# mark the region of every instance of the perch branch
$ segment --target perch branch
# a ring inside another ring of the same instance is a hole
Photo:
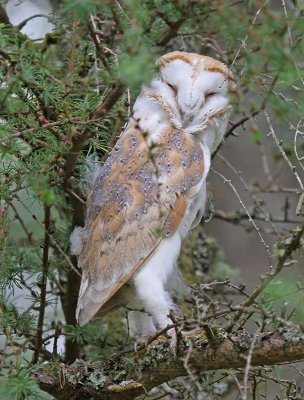
[[[188,354],[188,365],[194,373],[200,373],[204,371],[231,368],[242,368],[246,366],[248,354],[251,354],[251,366],[273,365],[278,363],[299,361],[304,359],[304,335],[301,331],[297,331],[293,328],[287,329],[279,331],[266,335],[257,335],[253,338],[248,332],[239,332],[233,335],[233,341],[224,334],[211,343],[207,342],[203,336],[195,336],[192,345],[192,352],[188,353],[189,343],[180,343],[178,349],[179,358],[175,359],[166,343],[149,346],[144,354],[136,358],[130,355],[121,357],[117,360],[110,357],[96,362],[86,362],[79,359],[70,366],[54,362],[38,367],[34,374],[42,390],[46,391],[59,400],[70,398],[82,400],[92,396],[96,399],[110,400],[131,399],[148,391],[162,383],[187,374],[184,365],[183,358]]]

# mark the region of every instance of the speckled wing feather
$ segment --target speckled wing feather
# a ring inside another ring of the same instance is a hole
[[[80,325],[87,323],[110,298],[121,288],[155,251],[162,239],[174,235],[186,211],[190,198],[196,194],[203,179],[204,167],[204,153],[199,139],[180,130],[164,128],[156,143],[150,144],[147,136],[135,122],[130,124],[118,141],[104,165],[102,172],[96,180],[88,201],[87,217],[83,244],[79,262],[83,272],[77,312]]]

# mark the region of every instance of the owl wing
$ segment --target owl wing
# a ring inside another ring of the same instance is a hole
[[[187,209],[191,197],[197,193],[204,177],[204,154],[200,141],[194,137],[190,139],[183,130],[179,131],[169,128],[164,129],[157,144],[148,145],[147,137],[138,127],[134,126],[124,132],[105,163],[101,174],[96,180],[88,201],[87,216],[82,249],[78,260],[83,272],[77,310],[77,317],[81,326],[87,323],[98,311],[132,276],[151,256],[164,238],[172,236],[176,231]]]

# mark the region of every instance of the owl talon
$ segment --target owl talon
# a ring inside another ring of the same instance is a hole
[[[173,328],[168,331],[168,335],[170,336],[170,349],[173,354],[173,355],[176,360],[177,354],[177,334],[175,328]]]
[[[134,352],[137,353],[137,347],[140,342],[141,342],[142,338],[140,338],[136,339],[136,341],[134,343],[134,347],[133,345],[134,349]]]
[[[154,336],[155,332],[154,332],[149,335],[145,336],[143,336],[137,339],[134,344],[134,351],[137,355],[138,354],[142,351],[142,349],[138,350],[138,346],[140,347],[144,345],[145,350],[149,345],[150,345],[162,343],[168,340],[168,338],[167,337],[163,335],[159,335],[156,339],[149,343],[149,339]],[[176,333],[171,334],[171,329],[170,331],[170,336],[173,337],[173,342],[171,338],[170,341],[170,347],[174,355],[176,355]]]
[[[196,328],[190,331],[181,331],[182,336],[186,339],[191,339],[196,336],[202,333],[203,329],[201,328]]]
[[[144,345],[144,347],[147,347],[148,341],[150,336],[143,336],[139,338],[134,342],[134,352],[137,353],[137,348],[139,344],[141,345],[139,346]]]

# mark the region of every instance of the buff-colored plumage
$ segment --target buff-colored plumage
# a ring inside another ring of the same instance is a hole
[[[181,241],[191,229],[199,223],[204,210],[206,194],[205,183],[210,164],[210,155],[222,139],[228,120],[228,91],[232,84],[232,75],[225,65],[211,58],[191,53],[173,52],[162,57],[158,62],[161,71],[148,88],[144,87],[134,106],[132,117],[97,177],[92,191],[88,198],[86,224],[84,228],[76,230],[71,239],[74,253],[79,253],[79,265],[82,269],[82,278],[77,311],[78,322],[82,325],[95,317],[99,317],[123,305],[129,305],[145,309],[146,314],[139,318],[141,334],[165,326],[170,322],[168,314],[173,305],[170,294],[177,274],[176,263]]]

